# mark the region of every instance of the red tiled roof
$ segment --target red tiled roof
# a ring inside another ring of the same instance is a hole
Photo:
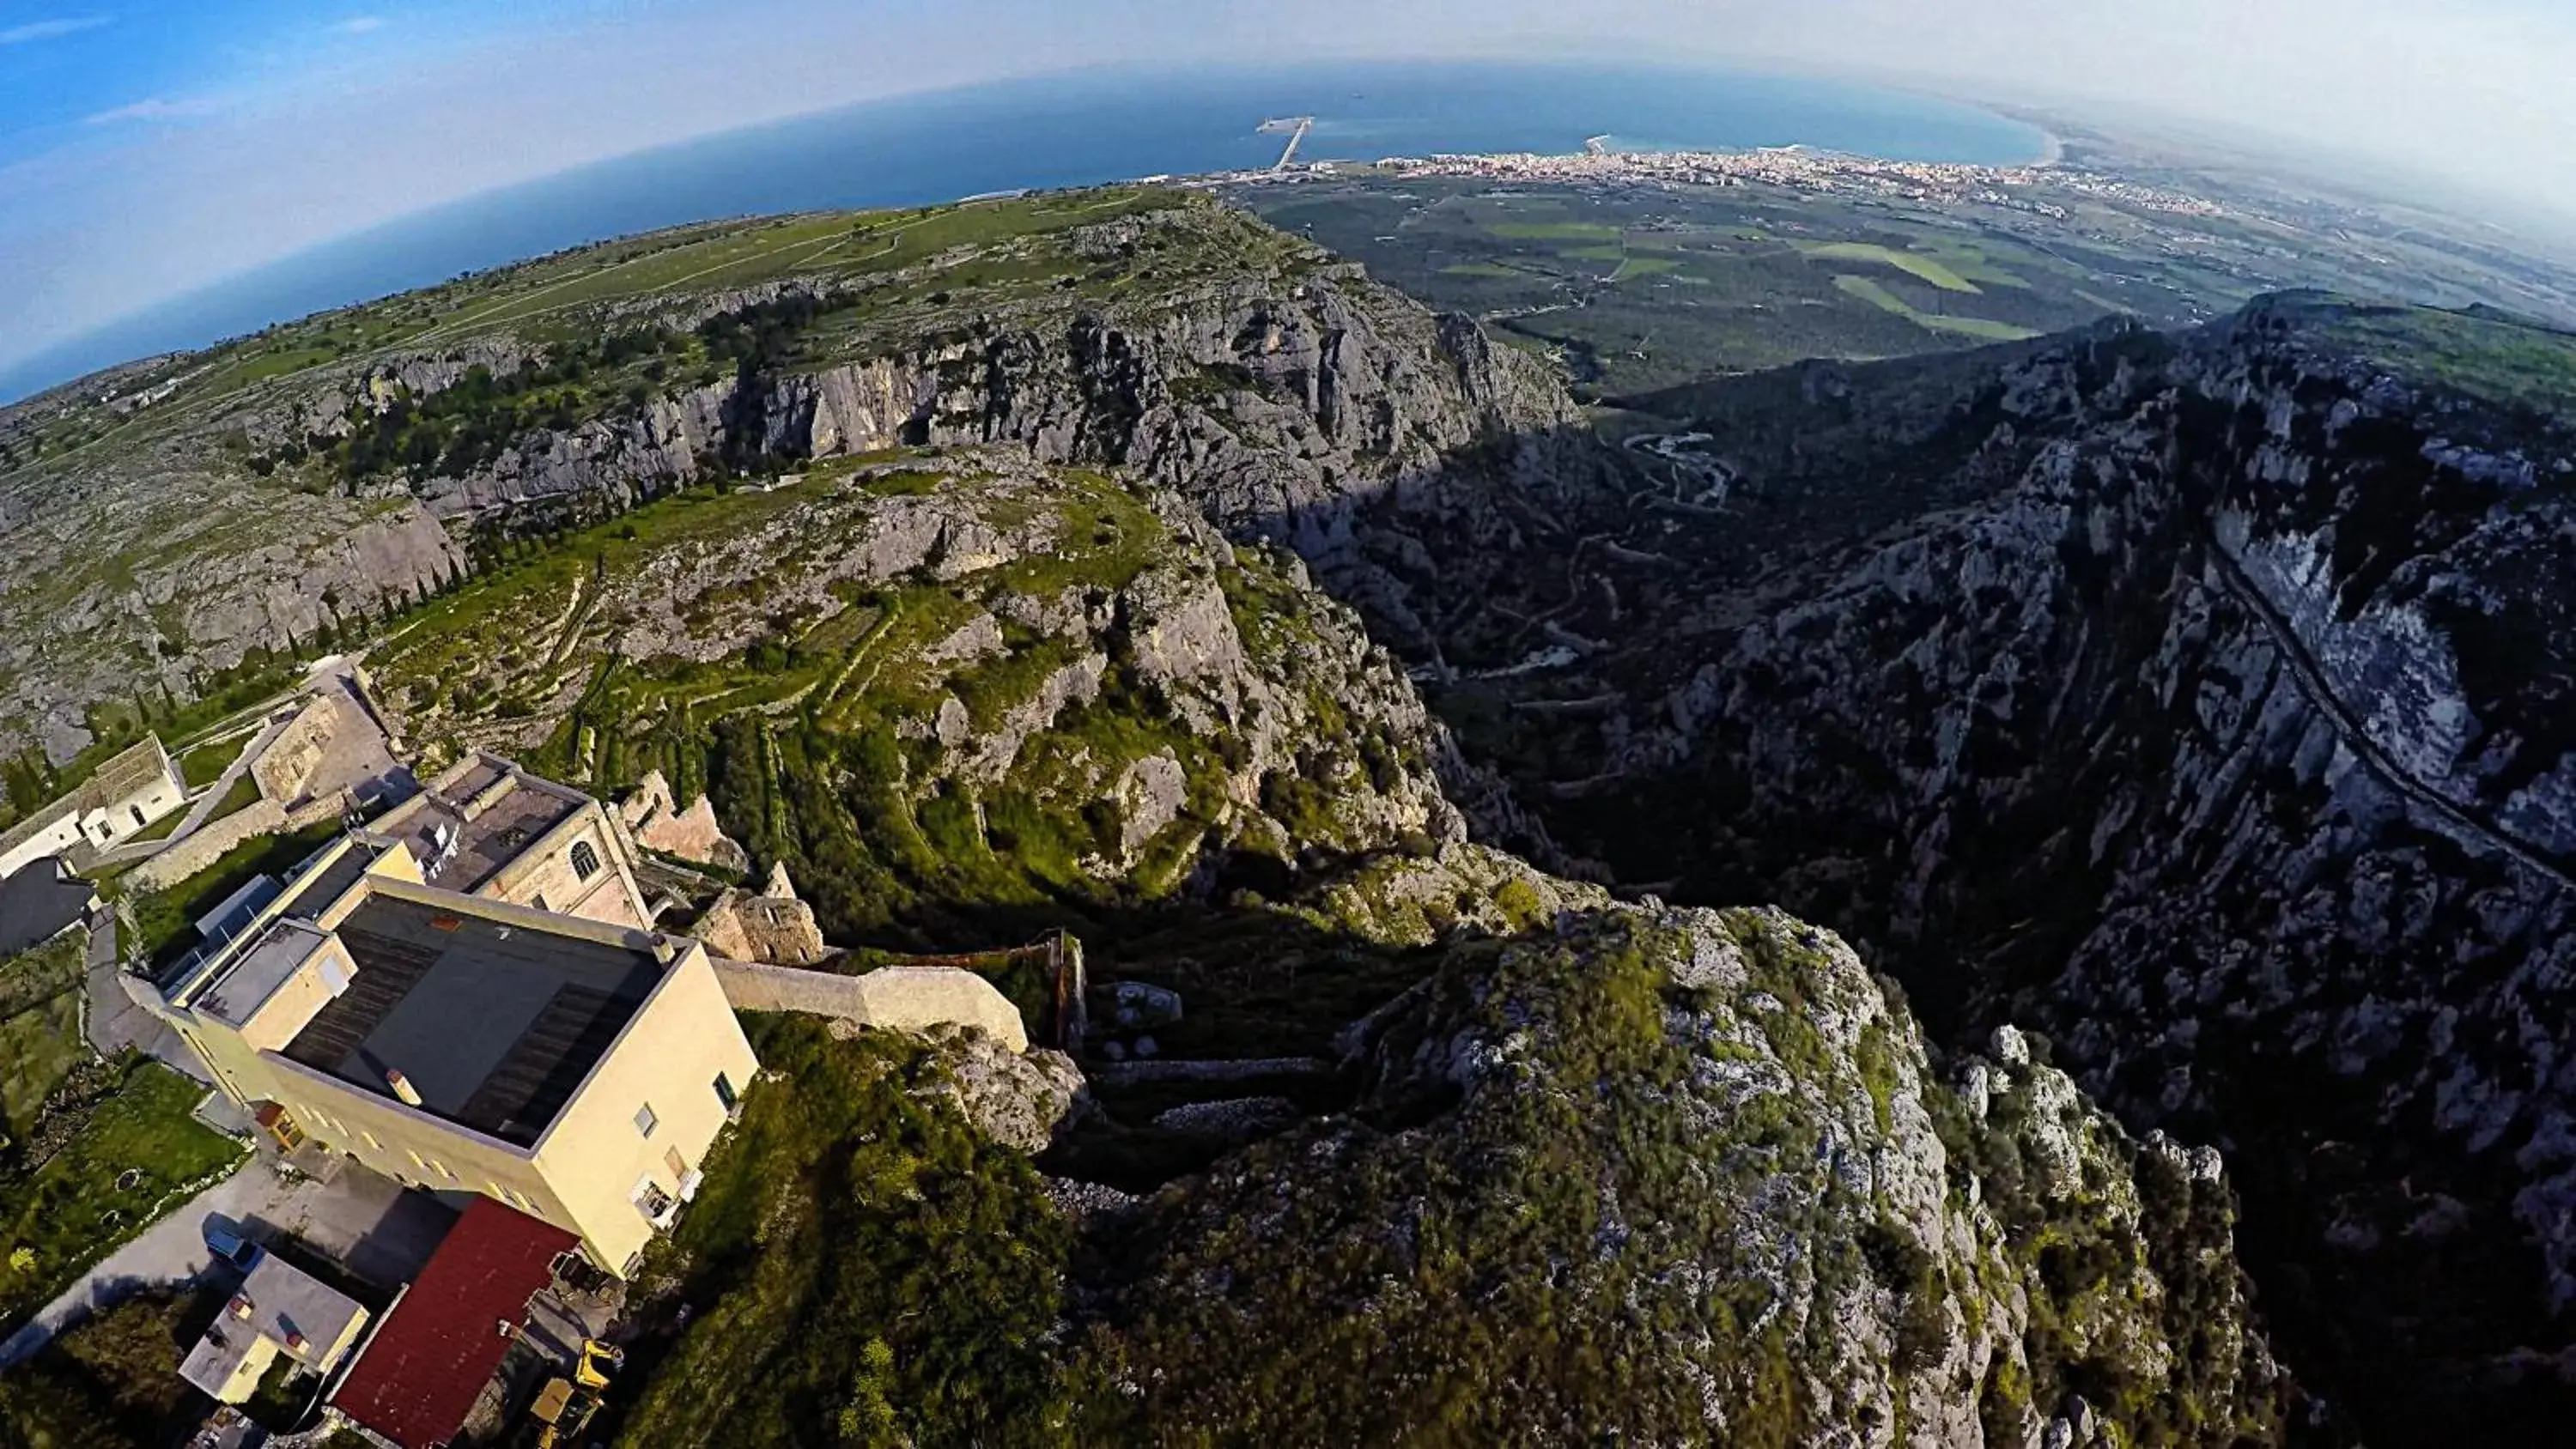
[[[335,1408],[406,1449],[432,1449],[454,1437],[510,1346],[499,1325],[522,1323],[531,1297],[550,1284],[553,1259],[576,1245],[575,1235],[480,1196],[469,1205],[389,1315],[331,1400]]]

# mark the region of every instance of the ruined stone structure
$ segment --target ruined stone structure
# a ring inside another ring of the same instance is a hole
[[[725,890],[702,918],[694,934],[720,956],[743,961],[788,966],[812,966],[829,954],[810,906],[796,899],[790,891],[753,895],[738,889]],[[783,867],[773,874],[773,883],[783,878]]]
[[[249,770],[265,799],[283,804],[304,797],[315,774],[327,756],[333,736],[341,724],[338,702],[326,695],[318,695],[305,701],[289,724],[252,761]]]
[[[649,772],[618,807],[618,818],[640,846],[683,859],[735,871],[748,870],[750,862],[747,852],[720,829],[710,799],[701,792],[686,809],[678,808],[666,778],[657,770]]]

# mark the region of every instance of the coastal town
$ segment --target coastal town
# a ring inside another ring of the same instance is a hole
[[[2228,213],[2219,203],[2181,191],[2061,164],[2052,141],[2051,156],[2029,165],[2003,166],[1885,160],[1803,147],[1764,148],[1735,151],[1619,151],[1595,145],[1570,153],[1440,154],[1384,157],[1364,169],[1390,178],[1479,178],[1504,183],[1724,186],[1763,185],[1811,193],[1927,204],[1970,203],[2022,211],[2060,221],[2072,214],[2060,196],[2185,217],[2217,217]],[[1349,174],[1352,163],[1292,162],[1265,170],[1231,173],[1210,180],[1232,184],[1292,182],[1304,176]]]

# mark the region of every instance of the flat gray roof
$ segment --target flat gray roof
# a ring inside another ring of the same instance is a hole
[[[398,819],[379,827],[407,843],[424,866],[429,885],[469,894],[580,808],[586,798],[511,771],[489,757],[476,757],[444,788],[430,788],[398,810]],[[443,853],[437,840],[442,829],[455,843],[454,849]],[[478,796],[492,795],[474,810]]]
[[[532,1146],[658,982],[664,967],[650,952],[377,893],[365,899],[337,929],[358,968],[349,989],[330,1003],[284,1048],[286,1057],[389,1100],[388,1069],[400,1069],[431,1112],[517,1146]]]
[[[323,947],[329,936],[311,923],[282,917],[266,927],[256,941],[236,955],[217,978],[197,996],[193,1005],[238,1029],[248,1024],[267,1000]]]
[[[49,940],[83,919],[96,895],[91,883],[69,876],[58,857],[46,857],[30,862],[26,867],[0,881],[0,957],[12,955]]]
[[[322,1361],[365,1311],[360,1304],[264,1250],[221,1316],[210,1326],[182,1365],[181,1375],[211,1395],[218,1392],[262,1339],[307,1366],[328,1367]],[[246,1321],[235,1317],[230,1308],[247,1299],[252,1316]],[[300,1349],[287,1347],[290,1335],[301,1335],[306,1344]]]

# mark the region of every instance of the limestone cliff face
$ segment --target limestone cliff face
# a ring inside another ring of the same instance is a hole
[[[14,623],[0,642],[0,753],[36,747],[58,762],[78,753],[92,738],[87,714],[95,706],[161,696],[191,698],[211,673],[237,665],[249,651],[312,642],[322,630],[403,606],[467,568],[463,552],[429,511],[410,499],[332,498],[246,484],[175,464],[156,474],[150,498],[117,504],[79,487],[31,499],[25,521],[0,535],[12,565],[0,582],[0,607]]]
[[[880,352],[657,398],[634,414],[531,437],[490,467],[425,485],[431,507],[450,516],[547,498],[592,497],[616,505],[697,478],[705,460],[810,460],[902,446],[1019,443],[1044,462],[1122,465],[1186,492],[1227,532],[1276,538],[1313,557],[1347,541],[1349,506],[1438,473],[1447,454],[1477,441],[1565,425],[1574,408],[1554,378],[1528,356],[1495,347],[1471,321],[1436,317],[1341,266],[1278,285],[1255,278],[1120,307],[993,319],[964,338],[897,345]]]
[[[1138,1232],[1149,1266],[1113,1300],[1096,1347],[1154,1442],[1223,1438],[1255,1423],[1294,1442],[1692,1442],[1943,1446],[2229,1444],[2277,1435],[2280,1381],[2248,1314],[2229,1244],[2229,1193],[2215,1152],[2128,1137],[2006,1027],[1986,1055],[1934,1069],[1916,1028],[1838,940],[1775,912],[1619,908],[1580,888],[1550,882],[1554,920],[1519,938],[1449,945],[1438,973],[1355,1032],[1352,1068],[1367,1084],[1354,1112],[1288,1133],[1155,1200]]]
[[[2045,1028],[2079,1076],[2130,1123],[2223,1141],[2261,1233],[2253,1262],[2292,1358],[2371,1435],[2412,1442],[2467,1421],[2509,1432],[2547,1418],[2556,1380],[2529,1367],[2569,1342],[2563,1312],[2576,1295],[2567,1008],[2576,737],[2564,713],[2576,434],[2561,417],[2370,348],[2373,327],[2454,325],[2290,298],[2182,341],[2114,333],[2020,353],[1925,413],[1878,413],[1881,435],[1799,463],[1721,426],[1743,532],[1773,527],[1803,489],[1844,490],[1864,513],[1895,494],[1943,506],[1870,539],[1775,553],[1767,577],[1659,607],[1637,590],[1650,564],[1592,563],[1646,607],[1618,635],[1589,596],[1559,617],[1615,646],[1549,673],[1527,709],[1597,698],[1556,767],[1552,821],[1577,849],[1597,842],[1625,872],[1707,900],[1766,893],[1864,938],[1952,1031],[2013,1018]]]
[[[1477,443],[1537,435],[1570,422],[1574,408],[1546,366],[1371,283],[1358,270],[1210,204],[1194,202],[1049,234],[1050,266],[1123,266],[1136,254],[1187,254],[1192,264],[1098,297],[1075,287],[1002,303],[968,282],[928,311],[879,296],[922,293],[980,255],[967,247],[849,290],[829,277],[790,276],[747,288],[672,291],[554,318],[523,335],[508,308],[472,304],[414,341],[247,389],[61,469],[42,497],[0,497],[14,547],[51,532],[44,554],[77,564],[50,572],[101,589],[64,605],[20,589],[32,617],[66,619],[42,665],[31,648],[0,645],[0,745],[41,732],[58,756],[86,741],[81,716],[134,661],[152,662],[180,694],[189,675],[233,662],[245,646],[306,639],[328,611],[321,598],[405,599],[461,568],[463,552],[437,543],[429,519],[458,535],[608,516],[695,482],[899,446],[1011,445],[1040,462],[1116,466],[1177,490],[1232,537],[1280,540],[1319,560],[1349,549],[1351,508],[1437,476],[1449,454]],[[540,408],[471,465],[411,456],[351,478],[324,461],[337,447],[478,377],[516,386],[558,360],[566,328],[612,338],[660,328],[667,336],[785,306],[824,309],[841,322],[784,357],[699,365]],[[202,636],[134,611],[125,556],[163,548],[143,509],[203,536],[172,555],[189,569],[160,588],[204,613]],[[91,669],[62,658],[105,652],[118,663]],[[353,550],[372,571],[358,580],[339,562]]]

